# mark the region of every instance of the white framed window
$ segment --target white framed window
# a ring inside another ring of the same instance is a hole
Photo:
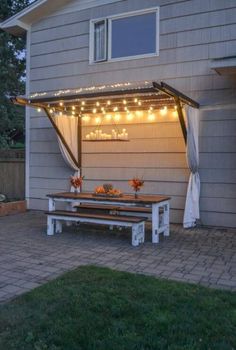
[[[105,61],[112,61],[141,58],[159,55],[159,7],[145,10],[130,12],[106,18],[94,20],[90,21],[90,63],[93,63]]]

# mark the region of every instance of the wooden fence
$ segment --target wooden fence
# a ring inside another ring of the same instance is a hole
[[[24,199],[25,197],[25,150],[0,150],[0,193],[4,194],[10,199]]]

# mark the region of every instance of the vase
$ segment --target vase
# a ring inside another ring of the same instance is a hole
[[[78,194],[79,192],[80,194],[80,188],[79,187],[75,187],[74,189],[74,193]]]
[[[138,195],[137,190],[134,195],[135,199],[139,198],[138,197]]]

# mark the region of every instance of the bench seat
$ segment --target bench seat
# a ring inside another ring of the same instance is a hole
[[[146,219],[142,217],[126,216],[107,214],[83,213],[70,211],[57,210],[53,211],[46,211],[47,219],[47,234],[52,236],[54,232],[58,233],[62,232],[62,226],[61,221],[70,221],[86,223],[93,223],[109,225],[123,226],[132,228],[132,246],[138,246],[139,244],[144,242],[145,228],[145,223]]]

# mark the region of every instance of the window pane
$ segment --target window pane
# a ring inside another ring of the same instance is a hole
[[[94,61],[98,61],[105,60],[106,58],[106,37],[105,39],[106,33],[105,26],[106,24],[104,20],[94,24]]]
[[[133,16],[117,19],[112,20],[112,42],[111,57],[114,58],[147,54],[156,52],[156,12],[141,15]]]

